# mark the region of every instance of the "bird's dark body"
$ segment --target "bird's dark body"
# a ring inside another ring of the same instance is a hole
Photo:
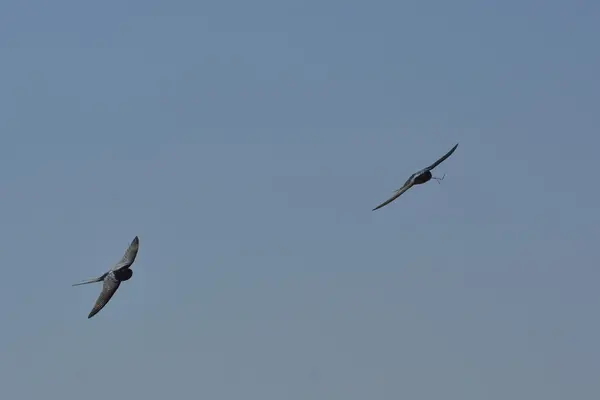
[[[414,184],[416,185],[425,183],[432,179],[432,174],[430,171],[426,171],[418,175],[414,178]]]
[[[126,281],[130,279],[132,277],[133,273],[132,269],[128,268],[122,268],[124,269],[117,270],[113,272],[114,275],[117,280],[123,282],[121,281]]]

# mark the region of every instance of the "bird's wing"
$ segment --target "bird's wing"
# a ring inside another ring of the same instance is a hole
[[[118,270],[124,268],[130,267],[134,262],[138,252],[139,246],[139,240],[138,236],[135,236],[120,262],[115,265],[111,270],[112,271]]]
[[[414,185],[412,179],[408,181],[407,181],[404,186],[397,190],[396,191],[393,196],[373,209],[372,211],[374,211],[392,202],[393,201]]]
[[[109,274],[105,277],[102,290],[93,308],[89,314],[88,319],[92,317],[98,313],[109,301],[112,297],[120,285],[120,281],[119,281],[111,274]]]
[[[434,163],[423,170],[431,170],[438,166],[440,164],[445,160],[455,151],[458,146],[458,143],[443,156]]]

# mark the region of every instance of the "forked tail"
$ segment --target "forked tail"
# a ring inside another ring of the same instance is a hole
[[[103,281],[106,275],[105,273],[104,275],[103,275],[99,277],[87,280],[82,281],[78,283],[72,285],[72,286],[76,286],[81,285],[92,283],[99,282]]]

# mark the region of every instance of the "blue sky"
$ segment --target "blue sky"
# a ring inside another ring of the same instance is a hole
[[[590,1],[312,1],[8,1],[0,6],[0,98],[1,266],[0,392],[5,399],[45,399],[186,398],[265,400],[300,399],[529,400],[597,399],[599,395],[598,247],[600,191],[596,174],[600,99],[599,3]],[[136,234],[141,244],[133,275],[96,317],[86,318],[100,290],[100,284],[72,288],[70,284],[99,275],[116,262]],[[460,148],[435,171],[447,179],[413,188],[393,203],[372,213],[413,172],[431,163],[458,142]]]

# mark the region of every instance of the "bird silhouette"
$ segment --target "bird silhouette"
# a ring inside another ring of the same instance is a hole
[[[110,270],[99,277],[83,281],[72,285],[75,286],[103,281],[103,288],[94,306],[88,316],[88,319],[97,314],[110,300],[122,282],[130,279],[133,274],[131,267],[137,255],[139,247],[139,240],[137,236],[135,237],[127,249],[121,261],[113,266]]]
[[[455,151],[458,146],[458,142],[453,148],[448,151],[445,155],[429,166],[411,175],[404,184],[403,186],[395,191],[393,196],[373,209],[372,212],[392,202],[393,201],[413,186],[425,183],[432,179],[437,180],[439,184],[442,179],[444,179],[445,175],[441,178],[432,176],[431,171],[445,160]]]

